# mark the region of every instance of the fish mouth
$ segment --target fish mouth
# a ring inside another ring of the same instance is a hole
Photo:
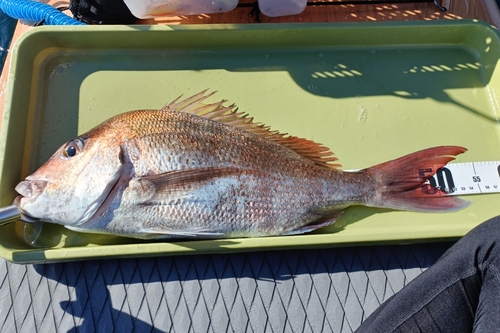
[[[33,223],[39,220],[39,219],[29,215],[25,211],[22,207],[24,205],[23,202],[31,202],[37,199],[43,192],[48,183],[47,181],[39,180],[26,180],[21,182],[14,188],[19,194],[14,201],[14,205],[18,208],[20,215],[20,220],[29,223]]]
[[[20,216],[20,220],[23,222],[30,223],[34,223],[38,221],[39,221],[39,219],[31,216],[24,211],[21,207],[21,200],[24,199],[25,199],[25,197],[21,195],[18,195],[15,199],[13,204],[18,208]]]

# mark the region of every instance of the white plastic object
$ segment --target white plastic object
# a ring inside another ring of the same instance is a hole
[[[232,10],[238,5],[238,0],[123,0],[133,15],[138,18],[151,18],[161,16],[194,15],[227,12]]]
[[[301,13],[305,9],[307,4],[307,0],[258,0],[259,10],[265,15],[271,17],[284,16],[289,15],[293,15]]]

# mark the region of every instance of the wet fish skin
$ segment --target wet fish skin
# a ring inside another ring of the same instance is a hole
[[[408,157],[357,172],[342,172],[334,163],[336,159],[326,147],[304,139],[284,136],[252,122],[252,119],[234,111],[234,106],[224,107],[224,101],[212,104],[201,103],[210,96],[203,92],[182,101],[176,100],[161,110],[138,110],[116,116],[64,145],[39,169],[15,188],[20,194],[15,203],[24,214],[64,225],[73,230],[104,233],[147,239],[186,237],[218,238],[223,237],[248,237],[303,233],[333,223],[347,206],[356,204],[421,211],[451,211],[465,207],[468,203],[458,198],[447,197],[441,192],[425,195],[422,184],[432,173],[419,177],[418,170],[425,166],[435,171],[466,149],[461,147],[437,147],[413,154]],[[392,187],[402,193],[389,195]]]
[[[306,221],[317,220],[321,215],[308,207],[315,205],[319,211],[321,199],[317,187],[328,188],[340,182],[326,179],[339,172],[320,167],[282,146],[260,137],[220,123],[199,124],[200,119],[189,114],[156,110],[133,113],[156,129],[156,120],[160,124],[174,120],[169,127],[173,129],[167,134],[156,137],[154,141],[129,135],[123,143],[125,159],[134,166],[123,166],[135,169],[135,177],[130,177],[128,172],[123,173],[122,186],[116,188],[116,192],[124,195],[110,195],[112,208],[100,211],[82,226],[92,229],[111,229],[115,233],[124,234],[137,227],[139,215],[142,227],[139,234],[154,235],[166,230],[175,236],[183,230],[193,234],[222,234],[226,237],[274,235],[298,228]],[[165,170],[179,170],[177,176],[187,175],[187,179],[180,182],[180,188],[171,185],[176,172],[168,171],[172,177],[164,177]],[[159,180],[170,184],[159,194],[155,180],[151,175],[162,175]],[[190,161],[194,161],[192,168],[200,174],[194,175],[183,169]],[[144,133],[144,127],[130,131]],[[322,194],[331,198],[331,189]],[[162,161],[157,156],[167,156]],[[136,213],[139,206],[142,214]],[[163,216],[163,221],[159,222],[159,216]],[[131,124],[140,124],[134,120]],[[225,140],[229,136],[234,140]]]

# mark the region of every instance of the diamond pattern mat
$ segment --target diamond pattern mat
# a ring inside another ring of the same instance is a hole
[[[276,251],[239,254],[208,255],[90,261],[40,265],[19,265],[0,260],[0,332],[204,332],[353,332],[367,316],[381,304],[436,261],[452,243],[433,243],[398,246],[378,246],[332,249]]]

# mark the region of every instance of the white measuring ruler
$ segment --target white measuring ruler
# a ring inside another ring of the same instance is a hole
[[[451,195],[464,195],[469,194],[492,193],[500,192],[500,161],[490,161],[487,162],[450,163],[439,169],[433,177],[429,181],[430,185],[440,189]]]

